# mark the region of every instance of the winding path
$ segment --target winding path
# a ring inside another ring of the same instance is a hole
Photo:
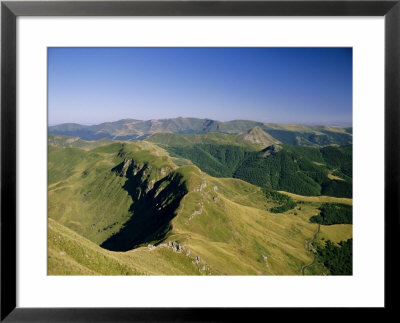
[[[312,246],[312,244],[317,237],[317,236],[320,231],[320,224],[318,224],[318,227],[316,232],[313,237],[311,241],[307,241],[307,250],[310,251],[310,247],[309,249],[310,243]],[[305,272],[305,269],[311,266],[315,263],[316,257],[316,253],[313,253],[313,259],[312,263],[308,264],[309,265],[304,265],[302,268],[302,275],[305,275],[304,270]]]

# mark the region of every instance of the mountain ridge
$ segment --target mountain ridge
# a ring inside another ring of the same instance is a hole
[[[140,140],[144,139],[154,134],[159,133],[194,134],[203,134],[213,132],[217,132],[227,134],[242,134],[257,126],[266,133],[282,143],[298,145],[312,146],[343,145],[352,143],[352,128],[348,127],[343,127],[316,125],[311,126],[298,124],[288,124],[266,123],[248,120],[235,120],[224,122],[210,119],[190,118],[180,118],[142,120],[130,119],[123,119],[113,122],[109,122],[87,126],[74,123],[68,123],[48,127],[49,134],[53,134],[69,136],[75,136],[85,140],[96,140],[104,138],[115,140],[129,141]]]

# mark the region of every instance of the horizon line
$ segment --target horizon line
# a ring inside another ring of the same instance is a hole
[[[146,119],[148,120],[129,118],[124,118],[116,120],[110,121],[106,121],[95,123],[90,123],[68,122],[56,123],[52,124],[48,123],[48,127],[57,126],[67,124],[73,124],[85,126],[94,126],[103,124],[108,123],[113,123],[122,121],[127,120],[132,120],[142,122],[160,120],[183,119],[187,119],[208,120],[215,121],[224,123],[236,121],[250,121],[265,124],[274,124],[293,125],[297,125],[320,126],[327,126],[348,127],[352,127],[352,121],[346,122],[336,121],[338,122],[326,122],[328,123],[318,122],[301,123],[291,122],[270,122],[258,121],[247,119],[236,119],[225,121],[214,119],[208,118],[188,117],[184,117],[180,116],[176,117],[153,119]]]

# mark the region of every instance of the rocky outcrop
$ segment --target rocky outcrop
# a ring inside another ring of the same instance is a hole
[[[207,182],[205,181],[203,181],[201,185],[194,189],[195,192],[200,192],[207,187]]]
[[[202,199],[198,204],[199,209],[194,211],[189,217],[188,221],[191,221],[195,216],[200,215],[201,215],[203,211],[203,207],[204,205]]]
[[[167,247],[172,248],[173,251],[176,252],[181,253],[183,251],[183,247],[177,242],[175,241],[171,241],[167,243]]]

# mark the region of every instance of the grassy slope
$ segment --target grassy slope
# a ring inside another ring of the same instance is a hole
[[[289,196],[295,201],[299,203],[300,201],[299,207],[305,207],[302,205],[312,205],[316,207],[316,208],[312,208],[309,212],[306,212],[306,216],[308,219],[312,216],[317,214],[317,209],[321,205],[324,203],[338,203],[352,205],[352,199],[346,198],[339,198],[327,196],[303,196],[290,193],[282,191],[279,192]],[[343,240],[346,240],[352,237],[352,224],[337,224],[333,225],[321,225],[321,229],[317,239],[331,240],[333,242],[339,242]]]
[[[140,248],[132,252],[114,252],[106,250],[68,228],[49,218],[48,227],[48,275],[133,275],[168,274],[174,275],[193,274],[199,274],[198,269],[182,254],[177,254],[169,248],[162,248],[152,251],[147,248]],[[174,266],[175,261],[178,265]]]
[[[94,243],[55,221],[49,218],[48,223],[48,274],[51,275],[114,275],[125,275],[142,274],[118,257],[119,255],[103,249]]]
[[[188,192],[180,202],[176,216],[172,221],[172,230],[168,232],[166,239],[155,246],[143,246],[127,252],[114,252],[99,248],[99,244],[120,230],[131,215],[129,211],[133,199],[123,187],[126,179],[110,170],[123,161],[125,157],[120,156],[121,144],[117,143],[87,151],[79,149],[49,147],[49,274],[168,274],[172,275],[193,274],[225,274],[236,275],[277,274],[298,275],[303,265],[312,261],[312,255],[306,251],[305,242],[313,236],[316,225],[309,222],[309,217],[315,214],[324,197],[314,197],[313,201],[301,203],[301,210],[295,209],[282,214],[273,214],[266,211],[274,204],[266,200],[260,188],[237,179],[214,178],[190,165],[177,168],[163,150],[149,143],[127,144],[124,149],[129,151],[138,163],[148,163],[153,167],[148,179],[163,178],[161,170],[169,167],[171,172],[179,172],[186,184]],[[331,240],[339,239],[350,234],[349,227],[342,230],[340,226],[330,226],[329,230],[320,229]],[[170,242],[180,245],[182,252],[176,252]]]
[[[124,157],[117,155],[123,146],[120,142],[115,144],[99,147],[87,152],[81,149],[71,148],[64,148],[49,146],[49,156],[48,209],[49,217],[54,219],[86,237],[92,241],[99,244],[120,230],[125,222],[131,217],[130,208],[132,200],[127,191],[123,187],[127,178],[117,176],[116,172],[111,169],[123,162]],[[148,143],[136,143],[128,146],[135,153],[137,164],[144,165],[151,159],[153,167],[148,173],[143,180],[147,180],[146,185],[162,176],[160,172],[169,170],[176,167],[167,157],[161,149]],[[150,150],[141,150],[145,148]]]
[[[174,239],[180,241],[194,253],[204,259],[206,266],[210,268],[213,274],[297,274],[302,263],[307,261],[309,257],[303,249],[304,241],[308,235],[311,235],[313,226],[290,214],[272,214],[265,211],[266,201],[260,189],[244,182],[236,184],[237,180],[216,179],[204,174],[199,175],[207,186],[201,191],[189,192],[182,206],[180,215],[173,220],[173,224],[176,235]],[[191,237],[186,242],[185,237]]]
[[[112,141],[108,139],[103,139],[95,141],[87,141],[83,140],[78,137],[71,137],[59,135],[49,134],[48,137],[48,144],[50,145],[63,147],[78,148],[89,150],[103,145],[107,145],[112,143]]]
[[[352,205],[352,199],[348,198],[340,198],[328,196],[304,196],[284,191],[279,191],[279,192],[287,195],[294,199],[295,201],[314,202],[318,202],[323,203],[321,202],[332,203],[339,203]]]

